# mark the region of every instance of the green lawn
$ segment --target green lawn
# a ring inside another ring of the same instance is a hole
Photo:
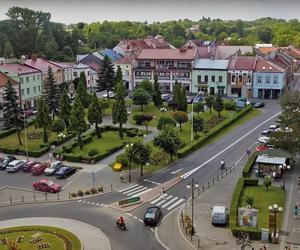
[[[0,232],[0,241],[4,240],[5,238],[10,242],[14,242],[18,248],[17,249],[27,250],[38,249],[38,245],[46,243],[51,247],[45,248],[51,250],[66,250],[66,243],[70,242],[71,244],[72,250],[81,250],[81,244],[79,239],[72,233],[68,231],[59,228],[42,226],[25,226],[23,227],[17,227],[1,229]],[[10,249],[7,244],[5,245],[0,244],[0,250],[5,250]],[[58,233],[63,235],[66,239],[61,238],[52,233]],[[38,238],[43,239],[35,243],[29,243],[33,240]],[[25,231],[20,232],[21,229],[33,229],[29,231]],[[24,241],[19,243],[16,242],[18,238]]]
[[[96,138],[98,137],[94,136],[92,142],[89,143],[84,145],[83,149],[81,150],[78,146],[72,149],[72,155],[77,156],[81,155],[84,156],[88,156],[88,153],[90,149],[97,149],[100,154],[105,153],[106,151],[116,147],[122,145],[122,142],[118,134],[118,131],[107,131],[102,133],[102,137],[100,138]]]
[[[25,132],[24,128],[21,132],[21,140],[23,144],[24,145],[19,145],[18,136],[17,137],[17,132],[15,133],[0,139],[0,147],[3,148],[7,148],[7,149],[19,147],[20,150],[26,150],[25,143]],[[28,150],[29,151],[34,151],[40,149],[40,144],[43,144],[43,136],[40,137],[42,138],[34,139],[29,139],[27,136]],[[27,135],[31,134],[32,133],[41,133],[43,129],[37,129],[32,125],[27,128]],[[48,143],[53,142],[51,141],[57,140],[57,134],[50,131],[48,131]]]
[[[250,196],[254,198],[254,202],[253,207],[257,209],[259,209],[258,228],[258,229],[265,228],[269,228],[269,221],[268,223],[269,215],[268,206],[275,204],[277,204],[282,207],[284,208],[285,200],[285,192],[280,188],[271,186],[267,192],[265,188],[263,185],[259,185],[261,186],[248,186],[243,189],[243,193],[241,199],[241,207],[245,207],[247,205],[245,199],[246,196]],[[278,225],[281,225],[283,216],[282,212],[278,217]]]

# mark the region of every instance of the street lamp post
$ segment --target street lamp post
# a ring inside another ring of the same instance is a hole
[[[29,161],[28,154],[28,144],[27,137],[27,133],[26,120],[25,113],[24,111],[23,116],[24,127],[25,137],[25,142],[26,154],[26,158],[27,162]]]
[[[128,181],[131,182],[131,156],[132,152],[130,152],[130,149],[129,152],[129,157],[128,172]],[[133,146],[133,143],[129,144],[126,144],[126,147],[129,149]]]
[[[163,113],[163,117],[164,115],[164,113],[168,110],[164,107],[163,107],[159,110]]]
[[[275,219],[274,217],[275,222],[274,227],[274,233],[273,231],[274,238],[276,238],[277,226],[277,214],[278,212],[282,212],[283,210],[283,208],[279,206],[277,205],[279,204],[272,204],[274,205],[270,205],[269,208],[268,206],[269,212],[273,212]]]
[[[285,189],[285,174],[286,176],[285,171],[290,169],[291,168],[290,165],[286,165],[286,163],[284,163],[284,164],[279,166],[280,170],[281,169],[283,176],[283,184],[282,187],[284,191]]]
[[[58,136],[59,142],[61,140],[62,143],[64,141],[62,139],[66,137],[67,136],[63,133],[59,133]]]
[[[197,94],[194,98],[192,102],[192,106],[191,117],[191,141],[195,140],[194,139],[193,123],[193,107],[194,101],[201,93],[202,95],[202,91],[198,92]]]
[[[199,186],[199,185],[196,181],[195,183],[193,178],[192,177],[192,182],[190,185],[188,182],[187,187],[187,189],[191,189],[192,195],[192,204],[191,202],[192,208],[192,216],[191,218],[192,224],[191,239],[192,241],[192,237],[194,233],[194,228],[193,224],[194,226],[193,220],[194,222],[194,188],[198,188]]]

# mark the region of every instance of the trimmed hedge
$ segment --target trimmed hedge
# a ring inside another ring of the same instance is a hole
[[[257,178],[244,178],[244,186],[258,186],[259,179]]]
[[[3,138],[12,134],[16,132],[16,129],[15,128],[11,128],[13,129],[5,130],[0,132],[0,138]]]
[[[242,174],[244,178],[245,176],[245,178],[250,176],[250,173],[255,162],[257,157],[257,153],[256,152],[252,154],[249,158],[244,168]]]
[[[225,120],[217,125],[211,129],[209,131],[205,136],[195,140],[177,151],[177,155],[180,159],[187,155],[203,146],[203,145],[208,142],[206,141],[214,137],[219,134],[222,130],[228,127],[252,110],[252,106],[249,105],[244,109],[231,118]]]
[[[240,235],[240,233],[245,233],[249,235],[250,240],[260,240],[261,238],[261,232],[258,228],[254,227],[240,226],[242,227],[234,227],[231,229],[232,233],[235,237],[239,237]]]

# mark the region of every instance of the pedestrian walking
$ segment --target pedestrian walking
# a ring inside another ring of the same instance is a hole
[[[165,197],[166,195],[164,187],[162,187],[161,194],[163,200],[165,200]]]
[[[266,246],[264,244],[263,249],[263,250],[267,250]]]
[[[298,212],[298,207],[299,206],[295,205],[294,210],[294,214],[295,220],[297,218]]]
[[[124,176],[122,170],[120,173],[120,181],[123,182],[124,182]]]

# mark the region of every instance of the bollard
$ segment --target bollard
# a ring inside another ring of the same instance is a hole
[[[10,197],[10,204],[12,204],[12,197]]]
[[[113,185],[111,183],[111,192],[113,189]]]
[[[36,201],[36,197],[34,193],[34,201]]]
[[[208,187],[209,189],[210,182],[208,182]]]
[[[48,200],[47,197],[47,193],[45,193],[45,197],[46,201]]]
[[[21,196],[22,199],[22,202],[24,202],[24,196],[22,194],[22,198]]]
[[[57,193],[57,200],[59,200],[59,193]]]
[[[212,180],[214,185],[214,178]]]
[[[200,187],[198,187],[198,196],[200,193]]]
[[[205,186],[203,186],[202,188],[203,192],[205,190]]]
[[[69,191],[69,199],[71,199],[71,193]]]
[[[228,173],[227,172],[227,168],[226,171],[226,176]]]
[[[200,243],[200,239],[198,239],[198,248],[201,248]]]
[[[223,171],[221,176],[223,179],[224,175],[223,176],[224,172]]]
[[[217,181],[219,181],[219,176],[217,174]]]

